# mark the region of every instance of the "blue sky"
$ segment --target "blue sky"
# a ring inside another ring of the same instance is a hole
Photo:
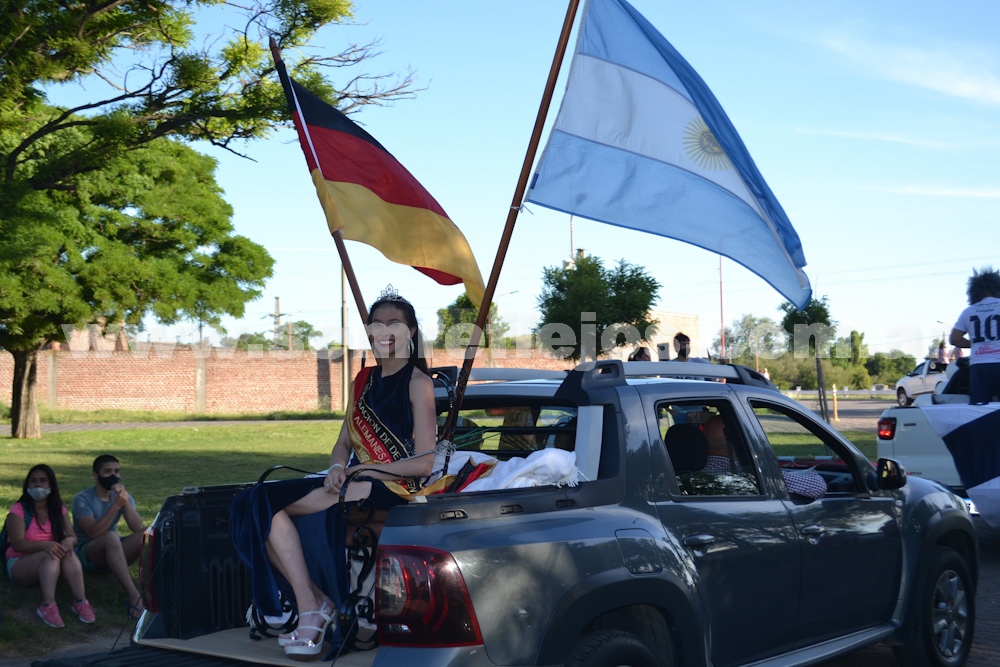
[[[966,303],[965,285],[973,267],[1000,263],[998,223],[1000,216],[1000,44],[995,40],[1000,4],[987,0],[956,3],[851,1],[808,3],[781,0],[678,2],[634,0],[634,4],[696,69],[720,101],[801,238],[815,296],[827,296],[840,335],[862,330],[872,353],[897,348],[921,357],[934,338],[949,329]],[[355,0],[356,25],[325,28],[313,45],[317,51],[339,52],[349,43],[382,38],[382,54],[364,66],[370,72],[416,71],[417,97],[353,116],[426,186],[467,236],[486,278],[491,270],[566,7],[564,0],[509,0],[505,2]],[[245,149],[256,162],[200,147],[219,159],[218,179],[234,209],[236,230],[268,248],[276,260],[275,275],[242,320],[225,322],[231,335],[269,329],[277,296],[286,319],[306,320],[325,333],[320,342],[340,339],[341,286],[339,261],[293,132],[282,131]],[[720,320],[719,257],[672,240],[579,219],[567,216],[532,205],[519,218],[496,291],[497,309],[519,334],[535,326],[543,267],[560,265],[575,246],[601,258],[609,267],[622,258],[643,267],[661,283],[657,309],[699,315],[704,344],[717,336]],[[462,288],[442,286],[360,244],[347,243],[367,303],[389,282],[414,303],[427,335],[436,331],[436,310],[452,302]],[[757,276],[723,260],[724,316],[727,325],[745,313],[780,320],[782,297]],[[148,323],[153,339],[197,342],[197,324],[165,327]],[[353,303],[348,304],[349,339],[358,346],[362,329]],[[549,118],[554,120],[563,79]]]

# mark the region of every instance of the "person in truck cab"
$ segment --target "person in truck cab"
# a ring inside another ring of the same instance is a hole
[[[717,415],[708,420],[705,425],[705,434],[708,441],[708,455],[704,471],[709,472],[721,472],[739,470],[741,463],[733,453],[737,450],[729,439],[723,415]],[[825,496],[828,486],[822,476],[811,468],[803,470],[789,470],[781,467],[781,474],[790,495],[794,498],[810,501]]]
[[[306,562],[326,561],[333,568],[346,568],[346,559],[331,556],[331,545],[299,531],[293,518],[325,512],[336,504],[348,475],[363,470],[345,489],[345,501],[371,500],[376,509],[386,510],[408,501],[422,489],[412,479],[431,475],[435,443],[436,419],[433,386],[420,347],[421,338],[413,306],[389,287],[372,306],[367,317],[368,335],[379,365],[362,368],[354,380],[352,400],[343,427],[330,455],[330,466],[325,475],[255,485],[237,495],[232,504],[233,541],[239,556],[251,567],[253,602],[266,615],[281,614],[277,574],[291,587],[299,617],[296,631],[278,639],[287,656],[310,659],[319,655],[327,627],[336,608],[329,585],[325,591],[312,577]],[[342,512],[334,510],[334,540],[340,538],[341,549],[346,531]]]
[[[86,572],[109,572],[119,581],[127,596],[127,604],[130,616],[136,620],[143,610],[142,597],[131,576],[129,566],[138,559],[144,530],[143,520],[137,510],[135,500],[120,481],[121,465],[116,457],[106,454],[97,457],[91,466],[95,484],[75,495],[73,502],[74,529],[78,542],[76,553]],[[118,523],[123,517],[132,534],[122,538],[118,533]]]
[[[960,348],[971,348],[969,404],[987,403],[1000,394],[1000,274],[990,266],[974,271],[968,282],[967,293],[969,305],[960,315],[950,334],[950,343]]]

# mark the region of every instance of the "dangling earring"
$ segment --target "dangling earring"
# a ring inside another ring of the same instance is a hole
[[[412,358],[414,350],[414,345],[413,340],[411,337],[409,340],[408,338],[408,356]]]

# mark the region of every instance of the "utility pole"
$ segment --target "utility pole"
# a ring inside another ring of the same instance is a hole
[[[275,297],[275,310],[272,316],[274,320],[273,339],[274,345],[278,347],[282,336],[281,317],[284,316],[290,316],[290,313],[284,313],[280,312],[280,297]],[[290,343],[288,348],[291,349]]]
[[[280,309],[280,297],[275,297],[275,309],[273,317],[274,321],[273,338],[276,344],[280,335],[280,320],[281,316]]]

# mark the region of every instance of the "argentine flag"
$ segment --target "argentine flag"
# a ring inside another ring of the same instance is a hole
[[[570,214],[680,240],[726,256],[763,278],[798,308],[804,307],[812,296],[809,281],[802,269],[806,263],[797,233],[757,169],[731,122],[701,78],[656,29],[625,0],[589,0],[586,6],[564,98],[525,200]]]

